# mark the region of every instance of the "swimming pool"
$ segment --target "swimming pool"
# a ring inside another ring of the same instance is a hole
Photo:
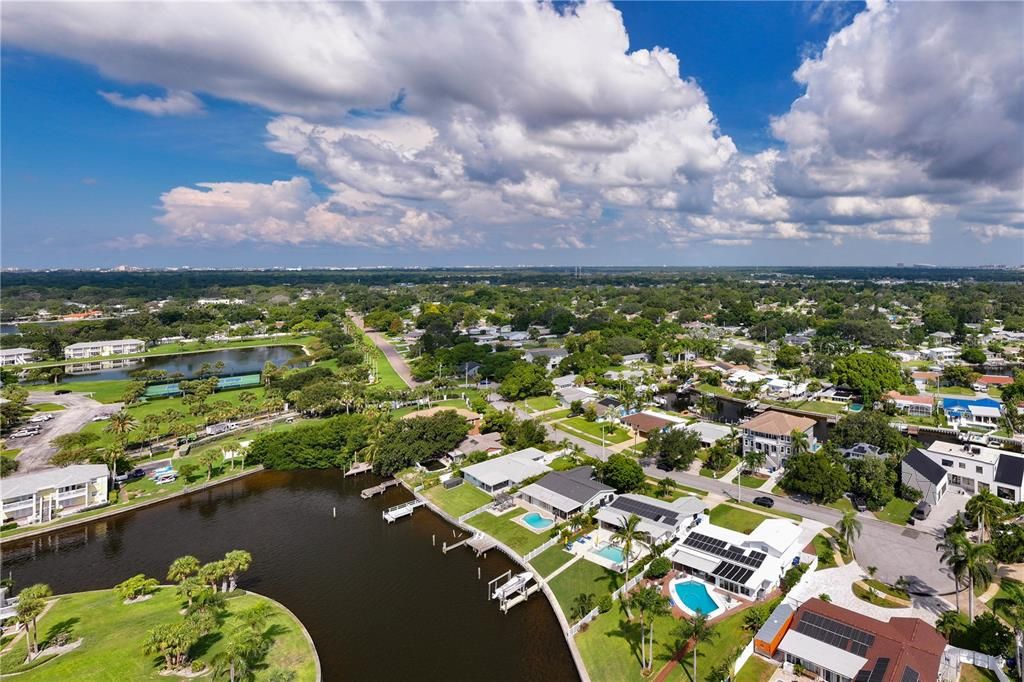
[[[552,526],[554,522],[553,519],[546,518],[536,512],[530,512],[523,517],[523,522],[532,528],[538,530],[543,530]]]
[[[691,579],[675,580],[671,583],[670,592],[673,602],[684,611],[691,615],[699,613],[711,616],[721,611],[723,607],[714,597],[707,587],[705,583]]]
[[[615,563],[622,563],[625,558],[623,551],[620,547],[610,544],[606,544],[593,551],[595,554]]]

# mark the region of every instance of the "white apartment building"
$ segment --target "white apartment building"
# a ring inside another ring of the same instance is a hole
[[[971,495],[984,490],[989,490],[1002,499],[1012,502],[1024,501],[1024,457],[1002,450],[969,443],[964,444],[935,441],[926,449],[920,451],[945,469],[948,474],[949,485],[961,488]]]
[[[943,363],[955,361],[959,357],[960,351],[954,348],[946,346],[940,346],[928,349],[924,351],[925,356],[930,360],[934,362]]]
[[[33,356],[36,351],[26,348],[11,348],[7,349],[0,349],[0,366],[22,365],[33,361]]]
[[[1,494],[3,523],[15,521],[20,525],[48,522],[68,513],[106,503],[108,498],[108,471],[106,465],[88,464],[46,470],[29,474],[4,478]]]
[[[792,453],[792,432],[797,431],[806,434],[809,448],[814,449],[816,443],[814,433],[815,420],[808,418],[772,410],[768,410],[740,425],[743,436],[743,454],[757,450],[766,454],[764,467],[770,470],[781,468]]]
[[[84,342],[72,344],[64,348],[65,359],[77,359],[104,356],[140,353],[145,351],[146,345],[144,341],[136,339],[123,339],[119,340]]]

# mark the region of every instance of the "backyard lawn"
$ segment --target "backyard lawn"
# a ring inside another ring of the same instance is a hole
[[[581,432],[587,440],[593,440],[600,444],[602,436],[602,424],[598,422],[589,422],[584,417],[579,416],[566,419],[555,425],[559,428],[566,427],[568,432]],[[631,437],[627,431],[613,424],[604,423],[604,441],[610,445],[624,442]]]
[[[556,408],[560,405],[558,400],[551,396],[537,396],[525,400],[525,404],[530,409],[527,411],[543,411]]]
[[[142,650],[147,631],[159,625],[181,621],[180,602],[171,589],[159,589],[151,599],[126,606],[112,590],[77,593],[60,597],[38,623],[39,638],[44,641],[63,628],[71,628],[70,640],[82,639],[80,647],[54,658],[42,658],[43,662],[18,675],[18,680],[74,680],[81,682],[108,680],[162,680],[171,679],[159,674],[160,656],[144,655]],[[273,611],[268,624],[268,632],[273,632],[273,642],[255,675],[255,680],[268,680],[274,670],[291,671],[294,682],[310,682],[316,678],[315,655],[297,619],[272,602]],[[230,595],[227,601],[227,616],[221,624],[218,633],[202,639],[191,651],[193,657],[209,664],[227,645],[227,634],[238,626],[237,613],[265,601],[263,597],[239,591]],[[24,660],[27,644],[23,637],[0,661],[0,671],[12,673]]]
[[[752,532],[760,523],[769,518],[762,514],[722,503],[712,509],[709,514],[711,523],[746,534]]]
[[[430,500],[451,516],[457,518],[492,501],[491,497],[476,487],[468,483],[463,483],[458,486],[447,490],[443,485],[437,485],[427,489],[422,493]]]
[[[753,654],[740,670],[736,677],[736,682],[767,682],[771,677],[777,668],[762,657]]]
[[[900,525],[906,525],[911,513],[916,505],[912,502],[907,501],[900,498],[894,497],[883,509],[872,513],[879,519]]]
[[[581,593],[593,594],[597,600],[604,594],[610,594],[624,583],[623,575],[587,560],[585,558],[576,562],[554,578],[549,584],[565,614],[568,616],[573,600]],[[631,576],[635,571],[631,571]]]
[[[525,555],[545,542],[551,537],[550,532],[546,531],[536,533],[513,520],[526,513],[526,510],[517,507],[499,516],[494,515],[486,511],[473,517],[467,521],[468,524],[485,532],[502,542],[521,555]]]
[[[529,563],[539,572],[541,576],[546,577],[573,558],[574,555],[564,550],[561,543],[549,548],[536,557]]]

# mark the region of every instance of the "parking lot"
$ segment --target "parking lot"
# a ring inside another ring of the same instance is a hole
[[[52,415],[52,419],[22,426],[39,426],[38,433],[25,437],[8,439],[8,447],[22,449],[16,458],[19,463],[18,475],[49,468],[49,460],[57,449],[49,444],[55,437],[68,433],[77,432],[97,416],[114,414],[121,409],[121,403],[109,404],[100,403],[85,395],[76,393],[56,395],[51,392],[32,391],[29,397],[29,404],[40,403],[54,403],[64,406],[63,410],[41,413],[40,414]]]

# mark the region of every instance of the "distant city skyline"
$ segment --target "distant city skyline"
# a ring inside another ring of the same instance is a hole
[[[1024,3],[861,3],[454,3],[317,4],[281,3],[4,3],[2,110],[2,264],[5,268],[209,267],[653,266],[1020,265],[1024,257]]]

